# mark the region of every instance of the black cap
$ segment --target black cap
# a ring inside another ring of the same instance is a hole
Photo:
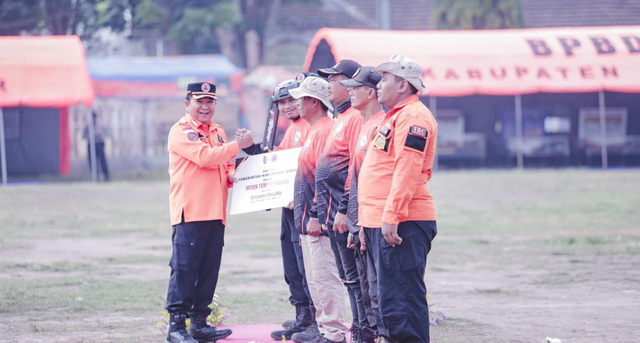
[[[295,81],[299,83],[297,84],[301,84],[304,79],[311,76],[317,77],[321,77],[316,73],[312,72],[308,71],[309,72],[301,72],[296,76]]]
[[[373,71],[374,67],[369,66],[365,66],[358,69],[352,78],[348,80],[344,80],[340,81],[340,84],[345,87],[349,87],[366,86],[375,89],[377,85],[380,81],[382,77],[381,73],[375,72]]]
[[[326,78],[330,75],[342,74],[350,78],[354,76],[356,72],[361,66],[358,62],[349,59],[339,60],[339,63],[332,67],[328,68],[318,69],[317,73],[321,76]]]
[[[209,97],[217,100],[216,90],[216,86],[214,84],[206,82],[200,82],[198,83],[192,83],[188,84],[187,89],[187,94],[191,94],[194,100],[200,99],[205,97]]]

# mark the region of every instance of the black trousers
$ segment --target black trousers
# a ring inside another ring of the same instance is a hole
[[[224,244],[224,226],[220,220],[190,222],[174,225],[172,235],[173,251],[170,263],[171,271],[168,289],[166,308],[169,313],[187,314],[191,317],[196,316],[208,316],[211,311],[208,306],[211,304],[217,283]]]
[[[353,240],[355,247],[355,259],[360,283],[360,287],[362,294],[362,300],[367,320],[370,328],[371,328],[375,331],[377,327],[377,318],[380,316],[378,307],[376,307],[377,315],[372,306],[372,297],[377,305],[377,289],[375,286],[371,289],[368,277],[368,269],[369,265],[367,259],[367,251],[362,251],[361,248],[362,244],[357,233],[353,235]]]
[[[348,232],[343,234],[333,231],[333,227],[329,226],[328,230],[331,246],[335,256],[339,274],[339,276],[346,287],[349,296],[353,320],[353,324],[359,328],[363,328],[369,326],[363,301],[362,292],[360,285],[360,281],[355,256],[356,252],[352,249],[347,248]]]
[[[283,208],[281,219],[281,233],[280,237],[281,243],[281,249],[285,281],[289,287],[290,294],[289,301],[294,306],[306,306],[311,305],[311,298],[308,287],[305,272],[302,250],[299,240],[292,241],[292,230],[295,230],[294,214],[292,210]]]
[[[96,171],[99,180],[100,170],[101,169],[104,176],[105,181],[109,181],[110,177],[105,154],[104,150],[105,142],[96,142],[95,147],[97,164],[96,168],[101,168]],[[91,147],[89,143],[88,148],[88,157],[89,169],[91,172]]]
[[[378,332],[390,341],[406,343],[420,342],[429,343],[429,311],[426,297],[427,291],[424,279],[427,261],[427,256],[431,248],[431,243],[437,233],[436,221],[409,221],[398,224],[398,234],[403,240],[401,244],[393,247],[387,243],[382,234],[380,228],[366,228],[365,233],[367,248],[373,259],[377,281],[378,291],[378,298],[383,325],[378,325]]]

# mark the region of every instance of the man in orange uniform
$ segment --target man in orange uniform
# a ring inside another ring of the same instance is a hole
[[[329,100],[329,83],[322,78],[310,76],[304,79],[298,88],[290,90],[292,97],[298,100],[299,114],[312,125],[300,155],[295,184],[294,205],[294,212],[295,224],[299,232],[304,255],[305,270],[313,302],[316,309],[316,318],[319,328],[319,333],[310,333],[306,332],[296,333],[292,336],[294,342],[343,342],[347,329],[343,323],[345,314],[345,304],[343,288],[339,277],[336,262],[327,231],[322,229],[318,221],[315,174],[318,161],[323,147],[331,131],[333,120],[327,115],[327,111],[331,104]]]
[[[345,192],[338,207],[338,212],[335,218],[334,225],[339,231],[343,231],[345,225],[349,233],[347,246],[355,250],[355,258],[362,294],[362,302],[367,316],[361,319],[361,326],[358,331],[354,333],[354,342],[373,343],[378,325],[382,325],[377,298],[377,291],[375,273],[368,273],[367,268],[374,268],[373,263],[368,263],[365,245],[360,243],[364,241],[364,233],[358,225],[358,177],[363,159],[370,141],[383,120],[385,113],[377,100],[376,86],[381,79],[381,74],[373,71],[373,67],[361,67],[356,73],[352,79],[340,81],[342,85],[348,88],[352,107],[359,111],[364,120],[364,124],[360,131],[350,160],[349,173],[345,186]],[[370,283],[368,276],[375,277]]]
[[[223,128],[211,120],[215,112],[217,100],[215,85],[205,82],[188,84],[185,103],[186,115],[171,128],[168,139],[170,186],[170,214],[172,229],[173,254],[170,261],[171,273],[169,283],[166,308],[170,315],[170,327],[166,342],[175,343],[179,342],[196,343],[209,342],[225,338],[231,334],[231,330],[219,330],[206,323],[217,282],[224,242],[228,188],[232,186],[234,169],[231,159],[242,149],[254,144],[250,134],[245,134],[236,141],[228,142]],[[187,316],[191,318],[190,333],[186,331],[185,320]]]
[[[280,330],[276,330],[271,333],[271,337],[276,340],[281,340],[283,336],[289,341],[294,333],[310,330],[314,332],[318,331],[311,305],[312,304],[305,273],[302,249],[300,245],[300,235],[295,226],[293,210],[293,202],[291,205],[282,209],[280,241],[285,280],[289,288],[290,294],[289,301],[296,309],[296,318],[293,323]],[[297,107],[297,100],[291,97],[289,90],[299,87],[298,81],[288,80],[279,84],[275,89],[272,97],[278,108],[279,113],[291,121],[280,144],[274,149],[276,151],[301,147],[305,141],[310,127],[307,121],[300,117]],[[264,153],[260,144],[255,144],[244,150],[247,154],[254,155]],[[237,139],[245,131],[245,129],[238,129],[235,134]],[[302,73],[302,78],[296,78],[301,80],[305,77]]]
[[[363,123],[363,119],[359,112],[351,106],[348,89],[339,83],[340,81],[347,80],[354,76],[361,66],[356,61],[344,59],[333,67],[318,70],[318,75],[328,77],[331,93],[330,99],[336,110],[336,119],[317,166],[316,175],[316,184],[319,222],[328,229],[340,277],[348,292],[353,320],[350,330],[357,338],[359,330],[368,326],[357,269],[354,251],[347,248],[347,242],[348,232],[346,226],[340,227],[334,227],[334,220],[338,207],[345,191],[345,185],[349,170],[349,163],[358,135]]]
[[[392,342],[429,342],[429,315],[424,278],[428,253],[431,248],[431,243],[437,233],[435,205],[427,184],[431,177],[436,148],[437,124],[431,113],[419,100],[418,93],[427,93],[420,78],[422,71],[420,65],[405,56],[393,55],[390,60],[374,69],[382,73],[382,78],[378,86],[378,101],[389,110],[384,119],[384,123],[377,132],[366,153],[359,176],[359,224],[365,228],[366,248],[373,254],[378,286],[378,300],[385,327],[379,327],[380,334]]]

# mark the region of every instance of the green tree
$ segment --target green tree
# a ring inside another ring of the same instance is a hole
[[[56,35],[69,35],[76,34],[84,38],[90,38],[100,27],[110,27],[115,31],[122,31],[126,25],[123,15],[131,0],[0,0],[0,35],[15,35],[23,33],[32,34],[42,33]]]
[[[432,6],[431,13],[432,21],[436,29],[449,30],[494,29],[517,28],[524,27],[521,2],[520,0],[436,0]]]

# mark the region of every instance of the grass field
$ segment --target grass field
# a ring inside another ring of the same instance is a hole
[[[432,328],[433,343],[480,342],[544,342],[546,336],[562,338],[562,342],[640,342],[640,169],[603,171],[587,170],[487,171],[437,172],[430,184],[438,209],[438,235],[430,252],[426,278],[431,302],[449,317],[444,323]],[[0,187],[0,342],[162,342],[164,338],[156,324],[164,305],[169,269],[167,265],[171,253],[167,180],[114,182],[110,184],[62,183]],[[232,315],[227,324],[277,323],[294,315],[283,279],[279,250],[279,210],[229,217],[220,282],[217,291],[221,305]]]

